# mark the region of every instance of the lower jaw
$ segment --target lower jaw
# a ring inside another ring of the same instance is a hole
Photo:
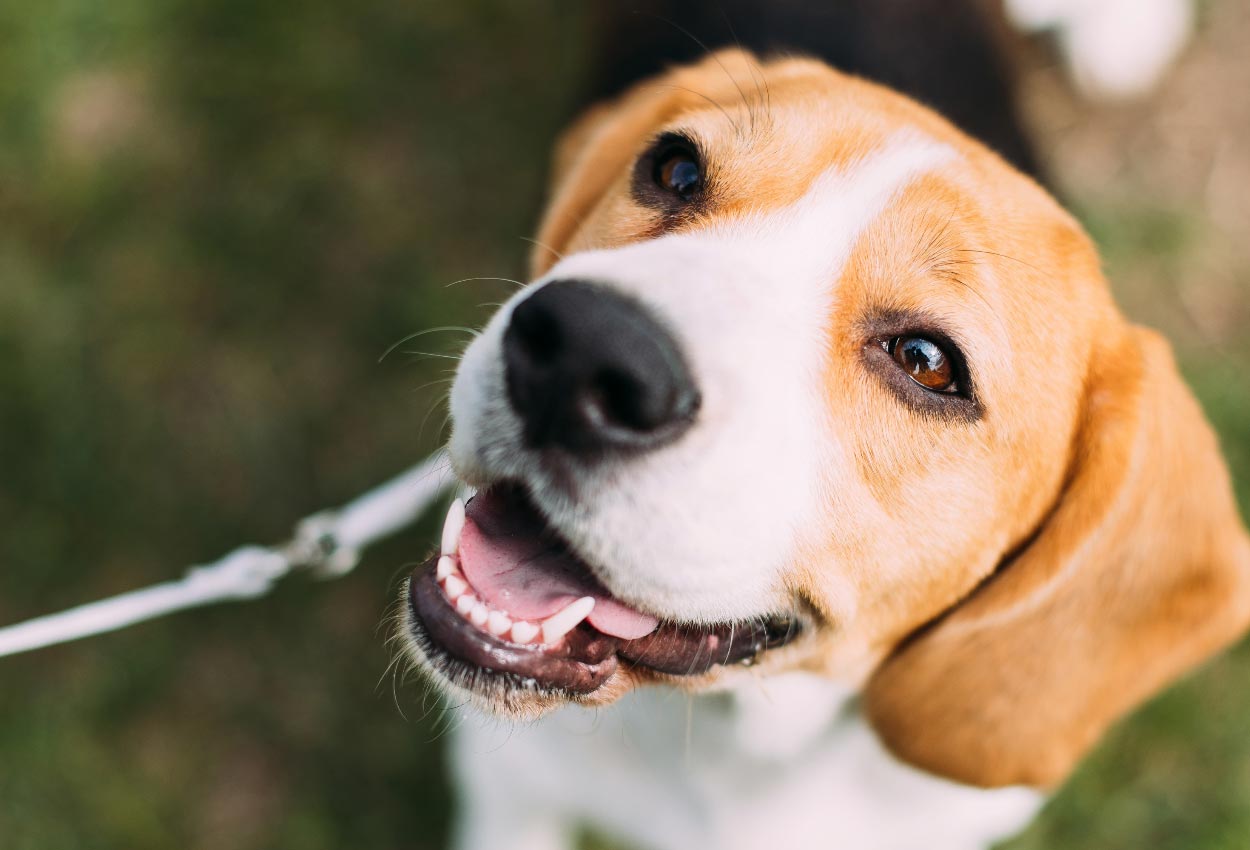
[[[566,635],[559,648],[545,651],[500,640],[465,625],[462,617],[452,606],[437,583],[433,570],[427,568],[414,573],[409,583],[408,600],[414,636],[430,663],[455,683],[464,686],[464,679],[478,680],[482,674],[497,676],[504,683],[511,682],[555,696],[588,695],[604,685],[618,670],[617,639],[605,636],[582,626]]]
[[[407,593],[413,639],[429,667],[452,684],[489,700],[503,692],[564,700],[593,701],[598,692],[616,692],[615,681],[627,675],[632,679],[689,679],[727,665],[752,665],[764,652],[789,642],[798,632],[798,623],[742,623],[700,628],[664,623],[653,634],[634,640],[624,640],[602,634],[583,622],[552,648],[510,643],[469,626],[444,594],[435,577],[434,559],[411,575]]]

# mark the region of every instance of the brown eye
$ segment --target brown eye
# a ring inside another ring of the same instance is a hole
[[[896,362],[915,382],[930,390],[942,393],[955,393],[958,389],[951,359],[939,345],[931,340],[923,337],[904,337],[892,338],[885,346]]]
[[[689,149],[681,145],[675,145],[657,157],[654,174],[655,183],[661,188],[678,196],[682,199],[688,201],[695,195],[702,185],[701,169],[696,155]]]

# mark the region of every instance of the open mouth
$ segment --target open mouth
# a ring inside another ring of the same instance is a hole
[[[774,618],[708,625],[669,622],[632,607],[612,595],[539,513],[522,486],[506,484],[495,486],[471,499],[466,508],[455,502],[447,515],[440,554],[411,575],[409,601],[416,640],[433,664],[459,684],[477,684],[483,672],[545,692],[584,696],[598,689],[616,674],[622,664],[673,676],[699,675],[718,665],[751,664],[765,651],[788,643],[800,632],[797,620]]]

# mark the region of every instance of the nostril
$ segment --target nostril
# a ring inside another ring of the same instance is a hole
[[[658,425],[663,414],[659,409],[663,402],[652,393],[648,393],[644,385],[635,377],[615,370],[601,370],[589,386],[583,403],[586,414],[608,426],[616,425],[639,431],[649,431]]]
[[[555,317],[548,311],[538,308],[530,300],[521,303],[514,312],[510,324],[510,331],[514,336],[517,347],[522,353],[535,363],[551,363],[559,359],[564,349],[565,345],[560,326]]]
[[[674,382],[644,378],[625,372],[610,369],[599,371],[580,392],[577,404],[582,418],[594,431],[614,430],[622,441],[636,442],[624,436],[624,431],[633,434],[643,442],[660,433],[688,423],[698,411],[701,402],[698,392]]]

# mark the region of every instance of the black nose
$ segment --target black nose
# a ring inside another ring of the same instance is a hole
[[[641,303],[602,286],[578,280],[550,282],[515,307],[503,339],[507,387],[512,405],[522,422],[527,443],[532,447],[557,446],[581,455],[607,449],[646,449],[675,438],[690,425],[699,406],[699,393],[674,338]]]

